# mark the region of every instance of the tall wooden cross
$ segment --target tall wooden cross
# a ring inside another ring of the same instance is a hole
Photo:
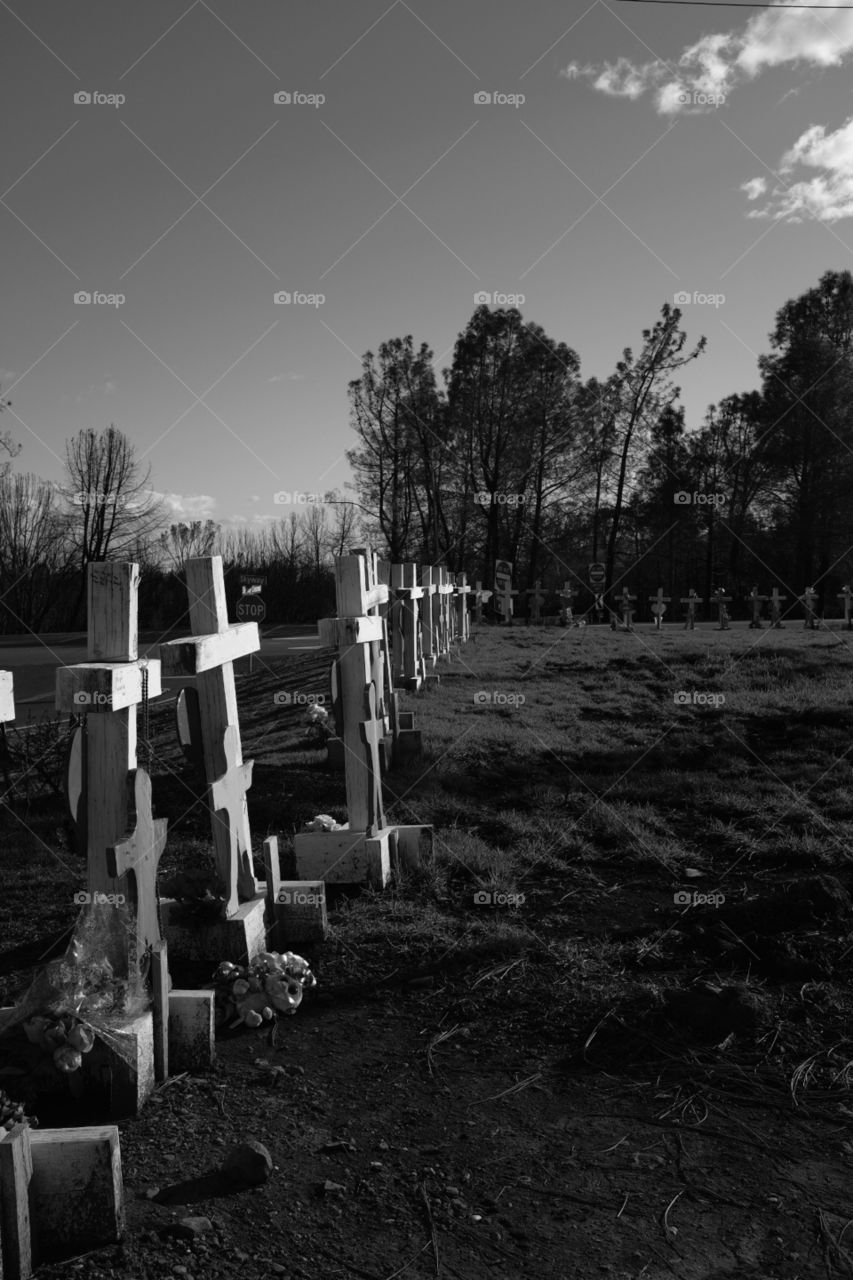
[[[573,615],[572,608],[574,599],[577,594],[577,589],[567,580],[559,593],[559,597],[563,604],[561,617],[564,625],[570,625],[573,620]]]
[[[517,590],[512,589],[512,566],[510,562],[498,560],[495,566],[495,593],[504,624],[511,625],[513,614],[513,597],[518,594]]]
[[[456,606],[457,630],[460,641],[466,644],[470,635],[470,624],[468,596],[472,593],[472,589],[467,580],[467,573],[463,571],[456,575],[456,589],[454,598]]]
[[[774,586],[771,593],[771,629],[783,629],[784,625],[781,620],[781,613],[780,604],[788,599],[786,596],[780,596],[778,587]]]
[[[318,628],[322,644],[338,649],[338,676],[340,697],[343,708],[343,734],[348,825],[352,831],[367,832],[381,817],[381,796],[377,800],[377,788],[381,788],[381,770],[378,745],[382,723],[376,716],[376,690],[372,679],[371,645],[383,636],[383,619],[360,612],[369,596],[365,560],[360,554],[336,559],[336,588],[339,617],[320,620]]]
[[[838,595],[838,598],[844,600],[844,619],[845,629],[849,630],[853,630],[853,623],[850,612],[851,606],[851,598],[852,594],[850,585],[846,585]]]
[[[754,586],[749,597],[752,607],[752,616],[749,625],[749,629],[763,629],[763,625],[760,619],[762,608],[762,604],[767,600],[767,596],[759,594],[757,586]]]
[[[615,600],[620,612],[622,625],[626,631],[633,631],[633,624],[634,604],[636,600],[636,595],[631,595],[626,584],[622,591],[621,596]]]
[[[185,565],[192,639],[167,642],[159,646],[164,671],[173,676],[196,677],[204,765],[216,867],[225,897],[224,912],[227,919],[235,915],[241,903],[259,894],[253,866],[251,837],[246,792],[251,786],[253,761],[243,762],[233,662],[261,648],[256,621],[229,626],[221,555],[188,559]]]
[[[807,587],[799,601],[803,604],[805,613],[804,624],[804,628],[811,629],[815,629],[817,625],[817,621],[815,605],[818,599],[818,594],[813,587]]]
[[[666,611],[666,606],[672,598],[663,596],[663,587],[659,587],[655,596],[648,598],[651,602],[651,611],[654,616],[654,625],[656,630],[660,631],[662,622],[663,615]]]
[[[731,601],[731,597],[725,594],[725,589],[721,587],[714,592],[713,600],[718,607],[719,624],[716,629],[724,630],[729,629],[729,616],[725,605]]]
[[[137,768],[137,708],[146,694],[150,699],[161,694],[161,662],[138,658],[138,564],[127,562],[92,562],[87,570],[87,662],[59,668],[56,674],[56,710],[85,716],[85,750],[81,752],[80,795],[79,810],[84,829],[79,833],[87,855],[87,885],[89,894],[124,894],[125,877],[110,869],[109,850],[124,838],[130,819],[128,775]]]
[[[492,592],[483,588],[482,583],[479,579],[476,583],[476,587],[473,598],[474,600],[474,609],[475,623],[482,624],[483,606],[492,596]]]
[[[391,586],[393,601],[391,610],[393,622],[393,664],[395,683],[410,689],[421,689],[425,674],[425,666],[422,645],[420,605],[425,589],[418,584],[418,569],[414,563],[391,565]]]
[[[691,588],[687,596],[680,599],[680,602],[687,605],[687,617],[685,622],[684,629],[695,629],[695,609],[697,604],[703,603],[703,599],[696,594],[695,589]]]
[[[379,617],[383,624],[383,637],[371,643],[371,673],[376,692],[376,715],[384,722],[386,733],[396,733],[396,715],[398,695],[393,692],[393,666],[388,629],[388,608],[390,593],[388,585],[381,581],[378,554],[369,548],[353,548],[350,555],[364,558],[365,567],[366,589],[360,612],[367,616]],[[356,571],[351,564],[342,571],[351,574]],[[336,731],[340,737],[340,727],[336,720]],[[342,723],[342,708],[339,701],[339,713]],[[336,583],[339,578],[336,561]]]
[[[537,623],[541,620],[541,605],[544,601],[546,597],[541,590],[541,580],[537,579],[533,588],[528,588],[525,593],[528,598],[528,620]]]
[[[439,643],[440,617],[440,598],[437,594],[439,577],[437,570],[432,566],[424,566],[421,571],[420,584],[424,592],[421,605],[422,644],[425,663],[432,667],[436,665],[440,650]]]
[[[440,652],[446,655],[450,653],[452,637],[452,597],[455,590],[455,585],[451,578],[449,570],[444,566],[437,566],[438,580],[437,592],[439,599],[440,631]]]

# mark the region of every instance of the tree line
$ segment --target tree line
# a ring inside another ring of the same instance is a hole
[[[514,564],[514,584],[524,589],[539,579],[553,593],[565,580],[586,582],[589,562],[604,562],[608,590],[629,585],[641,600],[661,586],[675,599],[692,587],[707,600],[721,586],[736,598],[777,585],[789,599],[814,585],[821,613],[853,573],[853,414],[851,410],[853,279],[849,271],[827,271],[816,286],[778,310],[768,353],[759,358],[760,387],[723,397],[694,430],[687,429],[676,375],[707,348],[704,336],[690,347],[679,308],[664,304],[636,354],[627,347],[609,377],[582,379],[578,353],[511,309],[477,308],[455,344],[451,366],[436,373],[433,352],[409,336],[391,339],[363,357],[361,376],[349,384],[351,424],[357,438],[348,455],[365,530],[392,561],[441,562],[491,586],[498,558]]]

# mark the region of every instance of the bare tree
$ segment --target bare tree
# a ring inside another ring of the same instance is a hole
[[[69,533],[73,554],[82,575],[75,615],[79,617],[82,610],[86,587],[86,568],[90,562],[127,557],[141,542],[148,541],[162,519],[162,503],[150,490],[150,470],[143,475],[131,441],[115,425],[98,434],[92,429],[82,430],[66,444],[66,462],[67,482],[63,491],[69,506]]]
[[[169,566],[177,573],[183,572],[187,559],[211,556],[220,531],[220,526],[212,520],[194,521],[188,524],[183,522],[170,525],[169,530],[161,534],[158,540],[159,545]]]
[[[0,615],[5,619],[6,629],[11,632],[40,629],[47,614],[56,601],[56,584],[65,562],[66,521],[61,512],[57,492],[51,485],[32,474],[12,474],[8,472],[0,475]]]

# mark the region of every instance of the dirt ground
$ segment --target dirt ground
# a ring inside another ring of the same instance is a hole
[[[436,827],[436,862],[414,883],[333,900],[329,940],[305,952],[319,981],[292,1019],[223,1035],[212,1075],[176,1077],[159,1088],[139,1118],[120,1124],[128,1229],[123,1245],[42,1270],[44,1277],[341,1277],[425,1277],[650,1280],[796,1280],[853,1275],[850,994],[853,917],[846,841],[827,842],[802,790],[782,801],[789,767],[815,777],[833,760],[834,803],[849,814],[849,785],[838,773],[851,727],[846,649],[828,658],[810,637],[787,637],[737,684],[705,635],[676,642],[658,679],[669,720],[685,667],[697,687],[726,689],[726,720],[703,708],[676,722],[665,747],[646,748],[638,725],[658,740],[648,654],[629,657],[608,634],[594,652],[587,639],[519,631],[483,634],[445,674],[440,689],[411,702],[426,738],[426,761],[389,779],[388,806],[400,811],[418,793],[417,818]],[[284,681],[323,689],[326,668],[307,655],[239,686],[245,750],[257,760],[250,806],[254,836],[289,831],[318,811],[343,816],[343,785],[306,738],[296,710],[270,724],[271,691]],[[155,797],[160,815],[175,815],[167,876],[193,860],[204,829],[197,815],[182,820],[171,788],[182,768],[168,724],[156,725]],[[520,722],[499,713],[462,742],[458,726],[478,688],[517,687],[526,670],[526,730],[543,748],[520,759]],[[228,1146],[251,1137],[268,1147],[275,1168],[261,1187],[224,1194],[214,1176]],[[24,945],[74,916],[69,906],[45,901],[42,919],[15,914],[14,944]],[[635,805],[633,836],[580,824],[591,809],[589,786],[622,814]],[[558,795],[553,761],[569,710],[573,718],[571,780]],[[471,892],[523,889],[523,909],[471,908]],[[7,998],[29,977],[19,950],[0,969]],[[23,896],[20,854],[0,865],[8,900]],[[673,893],[725,889],[725,900],[675,909]],[[767,728],[761,770],[745,771],[759,733]],[[720,753],[721,722],[747,747]],[[667,824],[651,858],[643,849],[662,814]],[[738,697],[745,689],[761,689],[762,706]],[[765,836],[768,806],[784,820]],[[626,792],[626,756],[638,765]],[[793,723],[773,719],[787,705]]]

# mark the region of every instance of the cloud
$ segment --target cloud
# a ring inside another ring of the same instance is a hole
[[[284,381],[294,381],[303,380],[306,375],[299,373],[290,372],[276,374],[267,379],[268,383],[276,383]]]
[[[741,184],[741,188],[746,194],[748,199],[752,201],[765,194],[767,189],[767,180],[763,177],[758,177]]]
[[[560,74],[569,79],[587,79],[598,92],[635,101],[646,92],[653,93],[658,114],[696,113],[716,104],[703,98],[728,98],[736,87],[753,79],[768,68],[789,64],[825,68],[843,65],[853,55],[853,11],[837,10],[814,14],[807,9],[775,8],[751,17],[740,30],[707,35],[685,49],[674,63],[658,59],[637,65],[625,56],[598,66],[570,63]]]
[[[750,211],[748,216],[754,218],[772,218],[796,223],[811,219],[831,223],[853,216],[853,116],[844,125],[829,134],[823,125],[811,125],[782,157],[778,171],[787,178],[798,166],[822,170],[821,174],[801,178],[790,185],[777,184],[763,207]],[[758,178],[742,185],[750,201],[766,194],[766,179]]]
[[[216,499],[209,495],[184,495],[173,493],[155,493],[157,497],[161,498],[167,508],[170,522],[186,522],[213,518],[216,505]]]

